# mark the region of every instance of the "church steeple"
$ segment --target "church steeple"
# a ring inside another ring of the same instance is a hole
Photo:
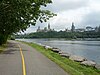
[[[44,27],[44,29],[41,29],[40,26],[38,26],[37,31],[38,32],[43,32],[54,31],[52,28],[51,30],[50,23],[46,24],[48,25],[48,27]]]
[[[48,23],[48,30],[52,29],[50,27],[50,23]]]
[[[72,24],[71,31],[74,32],[75,30],[74,22],[72,22]]]
[[[40,30],[40,26],[38,26],[37,32],[40,32],[41,28]]]

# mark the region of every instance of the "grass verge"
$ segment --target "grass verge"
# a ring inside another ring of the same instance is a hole
[[[57,53],[53,52],[54,51],[44,49],[43,47],[34,43],[29,43],[23,42],[31,46],[46,56],[57,64],[62,68],[68,73],[71,75],[100,75],[100,70],[98,70],[92,67],[89,67],[81,65],[79,64],[81,63],[72,61],[69,59],[62,57]]]

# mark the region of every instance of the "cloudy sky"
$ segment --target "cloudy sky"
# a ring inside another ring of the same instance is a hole
[[[51,26],[51,28],[54,28],[56,30],[64,30],[66,28],[70,29],[71,27],[71,23],[73,22],[75,23],[75,27],[78,28],[85,28],[87,26],[93,26],[91,27],[99,26],[100,24],[100,0],[52,0],[53,2],[53,3],[48,5],[46,9],[48,9],[57,14],[57,16],[56,16],[51,19],[46,23],[42,23],[42,25],[39,21],[36,25],[37,26],[32,26],[29,28],[28,28],[26,32],[27,32],[27,33],[36,31],[37,27],[40,26],[42,28],[46,27],[49,22]]]

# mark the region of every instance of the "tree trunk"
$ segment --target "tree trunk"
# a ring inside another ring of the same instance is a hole
[[[0,45],[5,44],[7,41],[8,35],[2,34],[0,34]]]

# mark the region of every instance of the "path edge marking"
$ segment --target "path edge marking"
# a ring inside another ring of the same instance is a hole
[[[22,72],[23,74],[21,75],[26,75],[26,69],[24,56],[22,50],[21,46],[18,44],[18,46],[20,50],[21,57],[22,61]]]

